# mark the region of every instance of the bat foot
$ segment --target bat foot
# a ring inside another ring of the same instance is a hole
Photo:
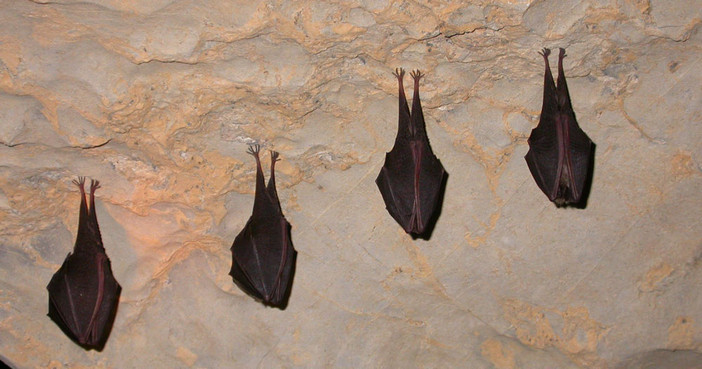
[[[398,80],[401,84],[404,77],[405,73],[404,69],[400,68],[396,68],[393,74]]]
[[[84,193],[84,191],[85,177],[83,176],[79,176],[77,180],[72,180],[72,183],[78,187],[80,189],[81,193]]]
[[[551,52],[551,50],[547,48],[543,48],[541,52],[538,53],[543,56],[546,60],[550,54]]]
[[[418,83],[420,79],[420,78],[424,76],[420,70],[413,70],[410,74],[416,83]]]
[[[79,187],[81,187],[84,185],[85,181],[85,177],[83,176],[79,176],[77,180],[76,179],[72,180],[72,183]]]
[[[250,145],[247,151],[248,154],[252,155],[258,159],[260,150],[260,145],[258,144],[253,144],[255,145]]]
[[[566,50],[563,48],[559,48],[559,59],[563,60],[562,59],[566,56]]]
[[[279,157],[279,153],[276,151],[271,151],[271,162],[274,163],[280,160]]]
[[[91,195],[95,193],[95,191],[99,188],[101,188],[100,183],[98,180],[91,180],[91,185],[90,189],[91,191]]]

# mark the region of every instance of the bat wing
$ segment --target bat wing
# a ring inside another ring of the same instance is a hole
[[[418,227],[418,234],[424,233],[425,229],[429,226],[435,214],[438,210],[441,204],[441,192],[443,188],[443,183],[447,176],[447,174],[439,159],[433,153],[425,136],[423,143],[416,144],[419,148],[417,155],[420,159],[419,169],[417,173],[418,177],[418,207],[415,211]]]
[[[525,158],[529,168],[538,186],[550,199],[558,204],[576,203],[580,201],[587,179],[591,156],[592,142],[589,138],[579,127],[572,114],[557,114],[556,118],[546,115],[542,115],[539,125],[533,130],[529,139],[530,148]]]
[[[385,162],[376,180],[376,183],[380,191],[389,213],[403,228],[408,233],[413,231],[412,224],[415,199],[414,176],[416,169],[409,142],[396,142],[395,146],[386,156]]]
[[[567,116],[569,117],[566,125],[568,128],[568,159],[566,163],[568,167],[568,173],[571,173],[569,186],[571,197],[566,199],[568,203],[576,203],[580,202],[587,180],[592,155],[593,145],[592,141],[578,125],[572,112]]]
[[[260,301],[263,301],[263,295],[258,291],[263,289],[260,286],[256,287],[257,280],[256,276],[261,274],[260,268],[258,268],[259,263],[250,263],[256,260],[256,245],[252,243],[253,239],[251,225],[251,218],[246,225],[236,238],[231,249],[233,257],[231,269],[229,274],[233,277],[234,282],[246,293]]]
[[[528,141],[530,147],[525,157],[526,161],[534,179],[539,187],[548,197],[553,202],[557,196],[560,174],[559,145],[555,118],[542,114],[540,121],[537,127],[532,131]]]
[[[85,348],[101,350],[104,346],[112,326],[116,312],[121,288],[112,273],[109,260],[104,253],[75,253],[68,255],[61,267],[54,275],[47,287],[49,294],[49,317],[71,338]]]
[[[230,274],[242,290],[251,296],[265,304],[279,307],[285,303],[286,296],[291,280],[291,273],[296,253],[290,240],[290,224],[283,218],[276,223],[252,218],[235,240],[232,249],[233,260]]]
[[[391,152],[387,153],[385,163],[376,180],[378,186],[389,213],[403,228],[406,232],[416,235],[423,235],[440,205],[441,192],[444,179],[447,175],[441,163],[432,152],[425,137],[396,145]]]
[[[565,49],[560,48],[558,63],[558,69],[559,73],[557,83],[556,91],[564,127],[564,137],[566,157],[564,161],[565,171],[569,174],[567,179],[568,185],[568,193],[565,197],[567,203],[579,203],[586,183],[589,170],[593,147],[593,143],[577,123],[570,98],[563,66],[563,60],[565,56]]]

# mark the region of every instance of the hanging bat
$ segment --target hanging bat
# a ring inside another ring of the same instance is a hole
[[[117,308],[121,287],[112,274],[110,261],[105,252],[102,241],[95,210],[95,192],[100,186],[98,181],[91,180],[90,193],[90,208],[87,207],[84,186],[86,178],[80,177],[72,182],[79,187],[81,195],[78,232],[73,252],[68,254],[61,267],[53,276],[47,287],[49,294],[49,317],[72,339],[86,349],[102,350],[111,330]]]
[[[428,238],[439,212],[448,175],[439,160],[433,153],[428,140],[419,94],[419,80],[423,76],[419,70],[411,72],[414,82],[414,91],[412,109],[410,113],[403,85],[404,70],[398,67],[394,74],[397,78],[399,86],[399,119],[398,130],[393,148],[386,155],[385,161],[376,181],[389,213],[412,237]]]
[[[544,49],[540,54],[544,57],[545,65],[544,90],[542,108],[539,124],[532,132],[528,140],[530,148],[525,157],[529,168],[537,184],[548,197],[552,201],[559,207],[571,204],[577,205],[583,200],[582,195],[587,182],[594,145],[587,135],[582,131],[576,121],[568,91],[562,63],[566,49],[560,48],[558,64],[558,85],[554,83],[548,60],[550,49]]]
[[[241,232],[236,237],[231,248],[232,254],[232,265],[230,273],[235,283],[245,292],[265,305],[284,309],[287,303],[294,273],[296,253],[291,241],[290,232],[291,226],[282,213],[275,185],[275,164],[278,159],[279,153],[271,151],[271,172],[268,186],[266,186],[259,156],[260,145],[249,147],[248,153],[254,156],[257,165],[255,197],[252,215]]]
[[[13,367],[8,364],[9,360],[0,355],[0,369],[12,369],[15,367]]]

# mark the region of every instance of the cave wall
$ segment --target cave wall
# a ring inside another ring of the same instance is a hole
[[[16,368],[414,367],[525,368],[636,368],[653,363],[666,368],[688,368],[702,358],[702,166],[702,2],[678,0],[515,0],[463,2],[431,1],[225,1],[9,0],[0,3],[0,353]],[[112,334],[101,352],[79,348],[48,317],[46,285],[73,247],[78,221],[79,192],[70,182],[79,175],[101,180],[96,207],[105,247],[123,290]],[[397,81],[391,74],[395,67],[423,70],[421,93],[429,140],[449,174],[442,211],[430,240],[411,239],[388,214],[374,181],[394,140],[397,124]],[[543,87],[543,47],[568,49],[564,64],[574,109],[581,127],[597,145],[591,191],[585,209],[556,208],[537,187],[526,165],[527,138],[539,119]],[[246,223],[253,204],[255,163],[245,150],[254,142],[282,154],[277,170],[278,191],[299,257],[290,300],[286,310],[265,307],[244,294],[229,277],[232,241]]]

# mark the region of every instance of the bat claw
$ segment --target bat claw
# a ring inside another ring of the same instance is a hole
[[[393,75],[397,77],[399,79],[397,80],[402,80],[405,74],[405,73],[404,69],[400,68],[396,68],[394,72],[393,71]]]
[[[548,58],[548,57],[550,54],[551,50],[547,48],[543,48],[541,52],[538,53],[544,57],[544,58]]]
[[[414,78],[415,82],[415,83],[419,81],[422,76],[423,78],[423,75],[420,70],[416,69],[418,70],[414,70],[409,74]]]
[[[279,153],[276,151],[271,151],[271,162],[274,163],[280,160],[279,157]]]
[[[247,151],[250,155],[252,155],[257,158],[258,158],[260,150],[260,145],[258,144],[253,144],[255,145],[250,145]]]
[[[565,54],[566,52],[564,48],[558,48],[560,49],[559,54],[559,59],[562,59],[567,55]]]

